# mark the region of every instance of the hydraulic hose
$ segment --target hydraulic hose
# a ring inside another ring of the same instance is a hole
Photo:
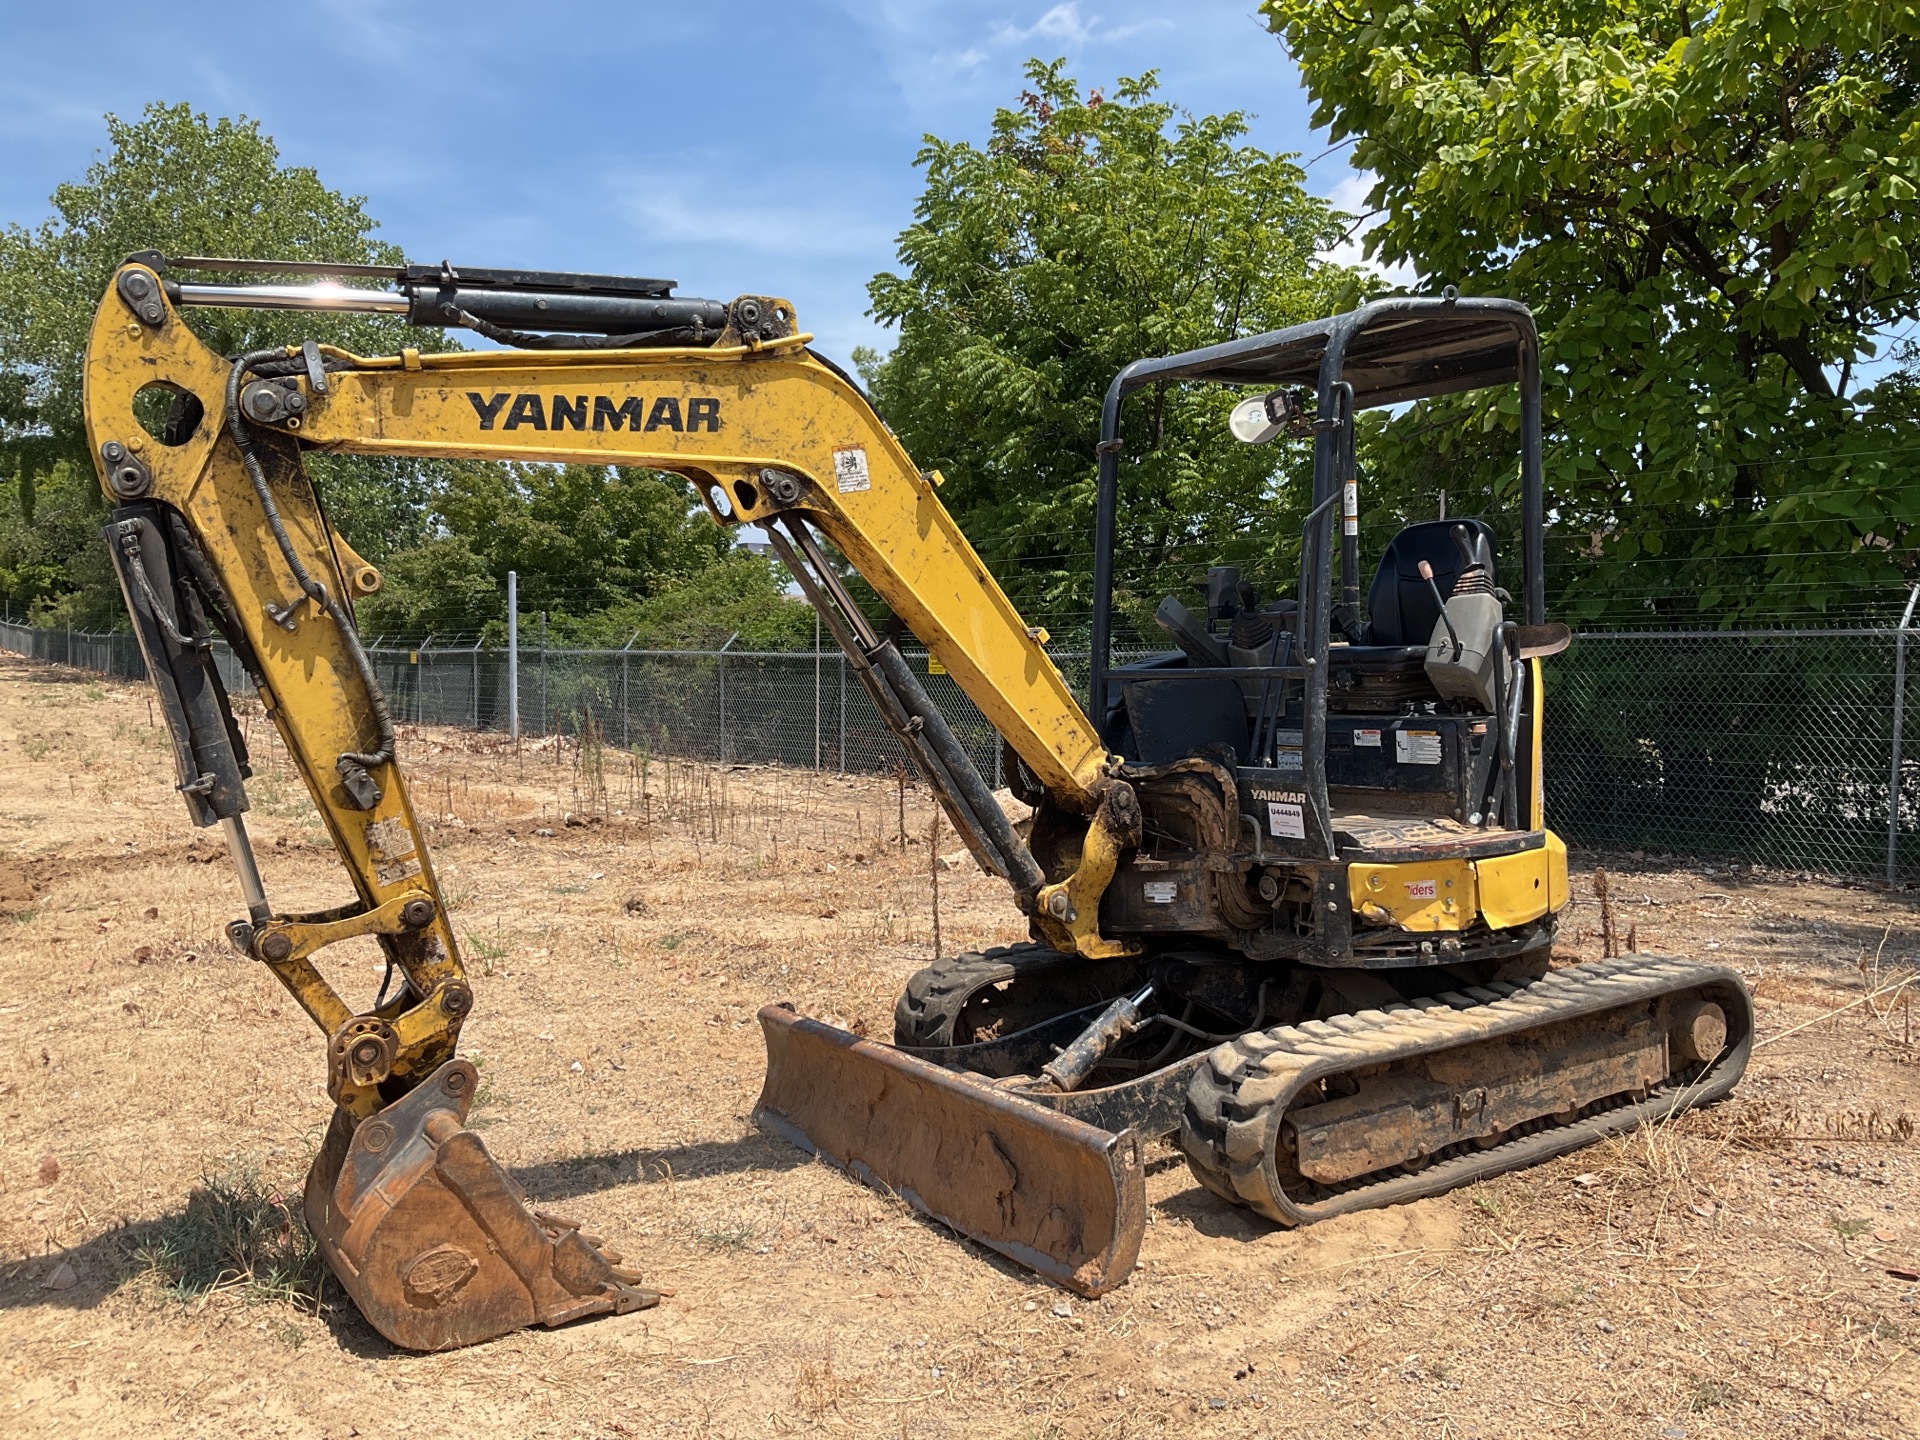
[[[373,752],[343,752],[335,763],[347,781],[349,766],[367,772],[395,760],[396,742],[392,719],[383,693],[355,627],[339,600],[308,570],[293,545],[253,445],[252,437],[240,405],[240,389],[248,373],[269,361],[286,358],[289,352],[283,347],[250,351],[238,357],[229,375],[226,390],[228,426],[275,542],[304,595],[319,604],[338,628],[372,705],[379,745]],[[350,795],[356,786],[350,782],[347,787]]]

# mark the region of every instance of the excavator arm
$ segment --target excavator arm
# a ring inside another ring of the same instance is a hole
[[[921,473],[849,379],[810,351],[785,300],[747,296],[726,306],[593,291],[594,277],[408,275],[416,320],[449,320],[525,346],[543,339],[504,328],[552,303],[671,312],[633,334],[576,341],[619,347],[361,357],[314,342],[223,358],[184,323],[183,303],[378,309],[384,292],[341,291],[330,306],[314,290],[182,285],[155,256],[122,267],[96,315],[85,366],[87,432],[114,515],[104,531],[174,739],[181,790],[196,823],[224,831],[249,914],[229,930],[237,947],[269,968],[328,1038],[328,1089],[337,1111],[307,1185],[307,1218],[344,1283],[377,1329],[410,1348],[445,1349],[520,1327],[652,1304],[658,1296],[569,1223],[534,1213],[463,1122],[476,1075],[454,1052],[473,997],[397,753],[393,724],[352,620],[353,601],[377,590],[381,579],[331,525],[301,458],[306,448],[365,454],[647,466],[691,477],[719,524],[761,524],[834,630],[887,721],[914,755],[976,858],[1009,881],[1040,936],[1057,949],[1096,958],[1130,952],[1098,931],[1099,897],[1140,826],[1138,803],[1054,664],[936,497],[940,476]],[[274,909],[246,833],[245,755],[209,653],[213,626],[228,638],[303,778],[355,890],[354,902],[319,914]],[[874,634],[821,551],[814,530],[839,549],[958,682],[1064,813],[1085,823],[1077,850],[1044,872],[893,645]],[[315,963],[330,944],[372,935],[388,957],[390,983],[368,1011],[350,1006]],[[1114,1189],[1114,1138],[1083,1126],[1095,1188]],[[158,435],[141,423],[159,392],[171,414]]]

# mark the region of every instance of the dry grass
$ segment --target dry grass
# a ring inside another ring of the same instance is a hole
[[[1586,959],[1610,943],[1721,959],[1756,985],[1764,1046],[1733,1100],[1460,1193],[1287,1234],[1199,1191],[1171,1148],[1152,1150],[1144,1263],[1129,1284],[1100,1302],[1074,1301],[751,1130],[761,1057],[753,1010],[774,998],[884,1036],[899,983],[931,954],[934,877],[945,950],[1017,939],[1021,929],[997,881],[930,865],[931,807],[895,781],[709,766],[619,750],[591,732],[522,748],[445,731],[404,732],[403,749],[480,1000],[463,1048],[483,1066],[476,1125],[536,1199],[589,1221],[675,1296],[657,1310],[434,1357],[390,1352],[315,1274],[286,1201],[326,1119],[320,1043],[296,1008],[221,938],[238,900],[219,849],[186,826],[142,691],[0,660],[0,1406],[9,1433],[182,1435],[855,1436],[1895,1436],[1916,1434],[1920,1286],[1898,1277],[1920,1257],[1920,1059],[1907,1026],[1920,929],[1908,900],[1788,878],[1608,862],[1606,922],[1584,877],[1565,938]],[[345,889],[286,757],[255,713],[255,829],[273,899],[287,908],[336,904]],[[379,982],[376,951],[344,948],[327,969],[356,1004]]]

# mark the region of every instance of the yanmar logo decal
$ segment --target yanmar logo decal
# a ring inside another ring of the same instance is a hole
[[[483,431],[528,429],[543,431],[574,430],[648,432],[658,431],[717,433],[721,426],[719,398],[689,397],[684,406],[678,397],[657,397],[649,407],[641,397],[543,395],[532,393],[482,395],[478,392],[466,392]]]

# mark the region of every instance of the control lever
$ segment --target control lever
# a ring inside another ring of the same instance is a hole
[[[1439,614],[1453,647],[1453,660],[1457,662],[1463,653],[1464,648],[1452,620],[1447,611],[1445,598],[1440,593],[1431,564],[1422,559],[1418,564],[1418,571],[1422,579],[1426,581],[1439,609]],[[1456,542],[1460,543],[1465,527],[1455,527]]]
[[[1464,569],[1479,568],[1491,572],[1491,558],[1486,549],[1487,544],[1485,534],[1470,530],[1465,524],[1456,524],[1450,528],[1450,536],[1461,556]]]

